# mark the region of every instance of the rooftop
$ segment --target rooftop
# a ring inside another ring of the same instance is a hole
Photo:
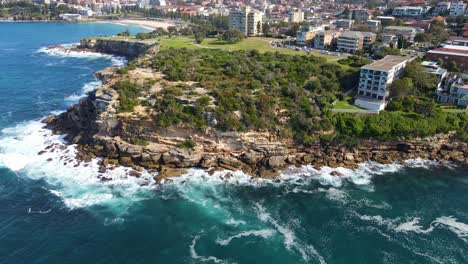
[[[408,57],[392,55],[388,55],[382,59],[378,61],[376,61],[362,67],[362,69],[367,69],[385,71],[389,71],[394,67],[404,62],[409,61],[413,59],[412,57]]]
[[[466,49],[459,49],[462,48],[466,48],[468,47],[455,46],[453,46],[458,48],[437,48],[433,50],[428,51],[428,53],[436,54],[453,55],[459,56],[468,57],[468,50]],[[451,47],[453,47],[452,45]]]
[[[412,27],[402,26],[389,26],[384,28],[387,30],[387,29],[389,30],[393,30],[408,31],[415,31],[416,29]]]

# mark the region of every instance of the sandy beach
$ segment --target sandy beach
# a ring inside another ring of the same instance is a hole
[[[125,19],[121,20],[115,21],[115,23],[125,24],[132,25],[137,25],[153,29],[159,28],[159,27],[167,29],[167,27],[176,25],[174,23],[167,21],[146,20],[133,19]]]

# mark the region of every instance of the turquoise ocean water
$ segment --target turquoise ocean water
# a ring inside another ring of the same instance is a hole
[[[45,48],[53,44],[67,44],[78,42],[80,37],[113,34],[125,30],[125,26],[108,24],[24,23],[0,23],[0,263],[468,263],[468,166],[456,167],[419,160],[408,161],[404,166],[367,163],[357,170],[338,169],[345,177],[332,176],[329,167],[318,171],[310,167],[286,170],[279,181],[252,180],[248,175],[236,173],[226,181],[221,173],[210,176],[195,168],[183,177],[160,187],[144,186],[151,181],[151,174],[138,179],[127,176],[125,167],[111,171],[105,176],[114,180],[106,182],[99,181],[97,163],[77,164],[73,157],[74,147],[63,145],[61,138],[44,129],[38,120],[52,113],[58,113],[99,85],[92,73],[111,65],[122,65],[122,59],[98,54],[63,53]],[[55,145],[54,152],[38,155],[39,151],[50,145]],[[132,33],[142,30],[131,26]]]

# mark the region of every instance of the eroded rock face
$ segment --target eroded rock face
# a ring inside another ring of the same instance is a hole
[[[145,53],[150,49],[157,49],[156,42],[152,41],[132,41],[115,39],[103,38],[84,38],[80,40],[80,44],[79,48],[82,49],[92,50],[97,52],[127,57],[128,59],[132,59],[137,57]]]

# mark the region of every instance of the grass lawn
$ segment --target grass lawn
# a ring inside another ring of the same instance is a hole
[[[335,109],[351,109],[360,110],[361,108],[355,106],[348,103],[348,101],[337,101],[334,106]]]
[[[304,51],[297,51],[285,48],[272,47],[269,42],[276,39],[256,37],[247,38],[242,41],[238,43],[231,44],[220,41],[214,38],[210,38],[204,39],[201,44],[196,44],[192,37],[179,36],[171,38],[165,37],[160,38],[162,48],[190,48],[194,49],[198,48],[221,49],[230,51],[243,50],[249,50],[256,49],[260,52],[277,52],[290,55],[308,55],[308,53]],[[336,61],[342,58],[340,57],[333,56],[317,53],[319,52],[314,52],[311,54],[318,57],[322,57],[330,61]]]
[[[450,113],[467,113],[468,115],[468,110],[464,109],[447,108],[446,108],[444,109],[442,109],[442,111]]]

